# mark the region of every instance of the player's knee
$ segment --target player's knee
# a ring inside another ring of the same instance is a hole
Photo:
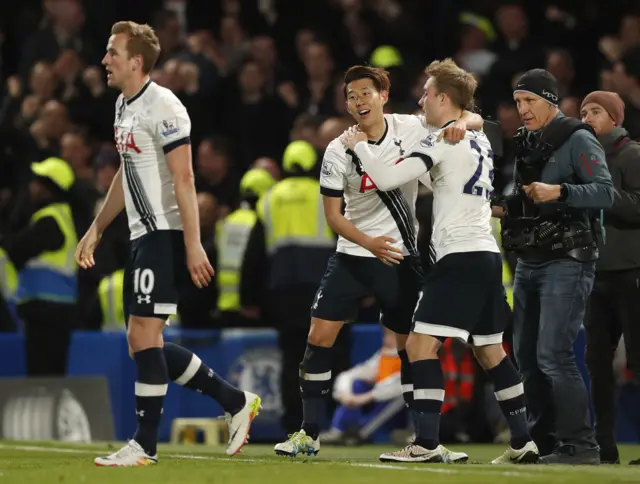
[[[437,358],[437,353],[442,343],[437,338],[429,335],[412,332],[407,339],[406,344],[406,350],[410,361],[413,362],[425,359],[433,359]]]
[[[308,343],[315,346],[326,347],[333,347],[340,330],[344,323],[342,322],[329,321],[316,318],[312,318],[311,326],[308,338]]]
[[[134,316],[130,316],[127,328],[127,339],[131,353],[133,353],[153,347],[163,347],[162,332],[164,325],[164,321],[158,318],[153,318]]]
[[[488,370],[497,366],[506,356],[504,349],[501,344],[493,344],[495,345],[479,346],[473,347],[473,352],[477,361],[483,369]]]

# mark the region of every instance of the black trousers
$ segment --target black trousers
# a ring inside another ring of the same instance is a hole
[[[32,301],[18,307],[18,313],[24,324],[27,377],[47,377],[51,376],[62,377],[66,375],[68,355],[72,332],[75,327],[75,319],[76,311],[74,306],[41,301]]]
[[[640,268],[626,271],[597,272],[585,320],[586,338],[586,362],[591,382],[591,393],[596,423],[595,427],[598,444],[605,450],[615,445],[616,402],[617,398],[616,383],[613,373],[613,365],[614,353],[623,334],[628,366],[632,371],[636,384],[640,383]]]

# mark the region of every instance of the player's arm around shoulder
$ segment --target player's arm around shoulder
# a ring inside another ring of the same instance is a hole
[[[584,129],[580,129],[572,134],[567,142],[572,170],[578,180],[578,183],[562,183],[565,192],[564,199],[569,206],[579,208],[593,208],[597,209],[610,208],[613,204],[615,190],[614,189],[612,179],[606,161],[606,157],[603,147],[592,133]]]

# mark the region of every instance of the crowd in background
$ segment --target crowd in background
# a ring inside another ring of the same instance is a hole
[[[186,107],[192,120],[191,138],[204,246],[215,265],[215,223],[239,205],[239,178],[250,166],[262,166],[279,179],[282,153],[291,140],[308,140],[321,156],[328,143],[353,123],[345,116],[342,74],[352,64],[369,64],[387,68],[393,81],[387,112],[414,113],[425,82],[423,68],[434,58],[450,57],[480,80],[476,107],[483,117],[500,121],[506,153],[497,162],[495,188],[501,192],[511,180],[514,147],[511,139],[521,124],[512,96],[513,79],[529,68],[544,67],[559,80],[562,112],[579,118],[582,98],[594,89],[617,91],[626,102],[624,124],[633,139],[640,140],[640,10],[634,1],[565,0],[530,2],[499,0],[313,0],[147,0],[103,2],[72,0],[26,0],[1,4],[0,13],[0,235],[15,232],[29,222],[30,209],[25,191],[30,175],[30,163],[55,155],[69,162],[76,176],[70,199],[78,236],[85,234],[120,164],[113,141],[114,103],[119,93],[107,87],[101,63],[112,22],[125,19],[152,24],[161,42],[162,54],[150,77],[175,92]],[[121,215],[104,234],[93,269],[80,272],[77,328],[99,329],[102,319],[95,311],[96,289],[101,278],[125,266],[129,236],[125,214]],[[216,284],[203,291],[193,291],[179,309],[182,327],[216,328]],[[419,247],[428,247],[431,204],[429,195],[419,197],[418,213],[422,223]],[[371,300],[364,300],[361,320],[376,321],[377,310]]]

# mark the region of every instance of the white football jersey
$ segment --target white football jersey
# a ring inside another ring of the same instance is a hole
[[[482,131],[467,131],[464,139],[459,143],[451,144],[443,140],[438,141],[440,130],[428,135],[411,149],[412,153],[427,155],[423,158],[427,164],[432,180],[433,197],[433,223],[432,242],[437,260],[451,253],[483,251],[500,252],[491,228],[491,217],[490,196],[493,191],[493,154],[489,140]]]
[[[125,204],[132,240],[152,231],[161,230],[182,230],[183,226],[177,203],[172,176],[166,158],[166,153],[181,145],[190,143],[191,122],[185,107],[171,91],[149,80],[137,94],[126,100],[121,93],[116,103],[116,113],[114,125],[114,137],[122,163]]]
[[[336,138],[327,146],[322,165],[320,178],[321,192],[324,196],[344,197],[346,204],[345,217],[352,222],[358,230],[372,237],[389,236],[397,242],[393,246],[402,249],[404,255],[418,255],[417,242],[418,223],[415,217],[415,207],[418,189],[418,180],[414,180],[398,188],[385,192],[378,190],[376,185],[366,173],[354,152],[347,151],[340,140]],[[423,138],[425,132],[424,119],[415,115],[385,114],[386,131],[381,139],[375,142],[369,141],[369,147],[383,163],[392,165],[401,162],[404,156],[410,154],[408,150]],[[360,256],[375,257],[371,252],[340,236],[337,245],[337,252]]]

